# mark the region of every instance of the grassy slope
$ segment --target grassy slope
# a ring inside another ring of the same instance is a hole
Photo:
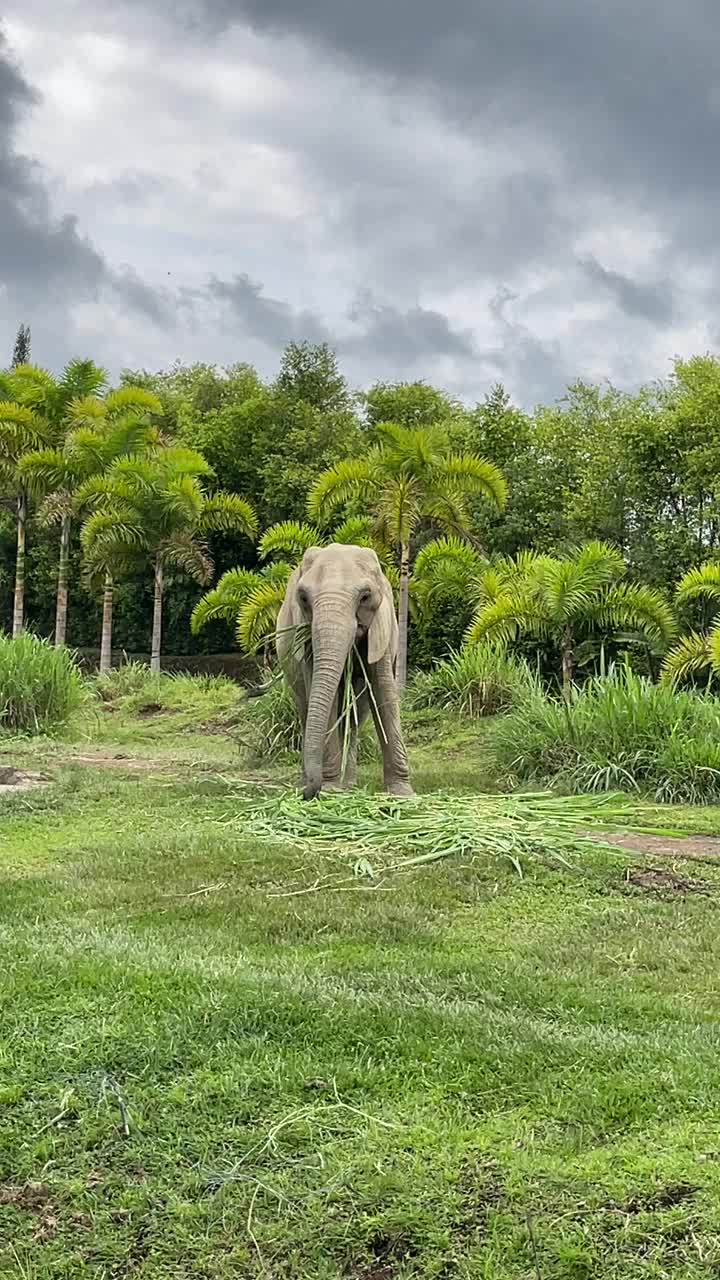
[[[598,853],[580,876],[531,867],[522,883],[503,865],[442,864],[398,881],[389,890],[276,897],[325,873],[328,863],[248,845],[233,825],[230,774],[239,764],[227,740],[192,734],[192,717],[210,718],[228,695],[211,693],[207,703],[135,724],[128,710],[106,714],[100,728],[105,750],[158,758],[157,771],[147,774],[63,767],[55,788],[1,801],[0,1004],[0,1275],[34,1277],[272,1277],[276,1280],[552,1277],[706,1277],[720,1269],[717,976],[720,947],[714,896],[656,898],[627,891],[618,865]],[[464,786],[481,777],[480,752],[465,733],[445,743]],[[427,744],[414,751],[421,786],[447,785],[446,755]],[[700,824],[690,810],[672,818],[708,830],[720,826],[718,811],[703,810]],[[52,760],[54,747],[26,748],[27,759]],[[126,1138],[115,1089],[131,1114]],[[690,874],[718,877],[705,863]],[[223,777],[197,769],[210,761]]]

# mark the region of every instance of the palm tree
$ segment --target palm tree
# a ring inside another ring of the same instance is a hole
[[[662,669],[662,678],[673,683],[677,683],[704,669],[708,669],[708,679],[720,673],[720,615],[705,633],[691,632],[681,638],[666,656]],[[707,563],[690,570],[681,578],[676,590],[676,601],[681,604],[700,599],[715,603],[720,602],[720,563]]]
[[[65,643],[67,627],[71,521],[76,513],[74,495],[79,486],[90,477],[104,471],[118,457],[141,453],[159,442],[159,433],[149,422],[148,415],[161,413],[162,407],[158,397],[141,388],[125,387],[101,397],[89,393],[75,398],[63,406],[64,437],[57,446],[29,452],[21,459],[20,472],[28,491],[43,500],[39,515],[44,524],[60,523],[60,535],[56,605],[55,644],[58,648]],[[101,669],[109,669],[108,658],[101,646]]]
[[[41,447],[46,441],[46,425],[30,407],[15,400],[0,400],[0,493],[13,502],[16,512],[16,565],[14,589],[12,635],[17,636],[24,626],[25,562],[28,493],[20,470],[23,457],[30,451]],[[5,379],[0,391],[6,391],[9,379]]]
[[[473,453],[456,453],[449,448],[447,433],[442,426],[414,429],[384,422],[375,428],[379,442],[365,457],[341,461],[322,473],[312,486],[308,499],[308,513],[311,519],[324,524],[337,509],[359,502],[372,516],[376,532],[399,555],[399,596],[398,611],[399,643],[397,678],[400,688],[406,683],[409,589],[411,570],[411,541],[422,519],[453,533],[468,533],[470,523],[466,500],[469,495],[482,494],[502,509],[506,499],[506,483],[500,471],[490,462]]]
[[[483,574],[480,581],[479,604],[466,636],[467,644],[490,638],[506,642],[527,635],[554,642],[561,649],[563,694],[569,699],[576,664],[575,648],[578,631],[590,629],[605,633],[629,632],[665,646],[675,632],[674,614],[661,594],[650,587],[621,581],[626,570],[620,551],[609,544],[595,541],[575,549],[564,559],[525,551],[514,558],[503,558]]]
[[[24,456],[43,447],[50,448],[60,445],[66,428],[65,418],[68,406],[77,396],[90,395],[104,385],[106,374],[90,360],[72,360],[58,379],[41,367],[21,362],[0,376],[0,393],[33,414],[35,430],[23,441],[16,440],[10,445],[8,458],[6,437],[6,481],[14,473],[10,483],[16,494],[18,518],[18,570],[16,578],[13,633],[22,628],[24,617],[24,567],[27,514],[28,478],[23,469]],[[0,442],[0,455],[4,452]]]
[[[163,596],[165,571],[170,565],[204,583],[210,580],[213,566],[204,535],[214,530],[238,530],[254,538],[258,521],[249,502],[237,495],[222,492],[206,493],[201,482],[212,473],[209,464],[197,451],[177,446],[162,448],[147,457],[130,456],[116,460],[103,475],[90,479],[80,490],[79,501],[95,505],[80,533],[89,571],[111,572],[111,566],[150,560],[154,570],[154,597],[151,654],[151,671],[160,672]]]

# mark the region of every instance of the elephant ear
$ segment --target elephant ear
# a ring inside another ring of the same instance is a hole
[[[398,631],[391,587],[387,581],[383,581],[383,590],[382,599],[368,631],[368,663],[371,665],[376,663],[389,651],[392,662],[396,656],[398,641]]]
[[[292,573],[288,581],[283,602],[279,611],[276,626],[277,639],[281,641],[282,633],[293,627],[300,625],[303,621],[297,600],[297,586],[302,570],[298,567]],[[287,648],[287,644],[281,647]]]

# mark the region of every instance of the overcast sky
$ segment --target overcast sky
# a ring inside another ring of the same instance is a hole
[[[323,0],[156,0],[152,8],[141,0],[5,0],[0,56],[0,364],[20,321],[32,324],[34,360],[56,368],[74,354],[93,356],[116,374],[124,366],[157,368],[181,360],[250,361],[270,375],[289,339],[330,340],[351,382],[424,377],[468,399],[480,398],[497,379],[524,405],[554,398],[577,376],[629,385],[667,373],[672,357],[713,349],[720,333],[720,7],[715,0]]]

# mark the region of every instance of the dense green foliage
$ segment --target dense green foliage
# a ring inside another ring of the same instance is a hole
[[[201,451],[212,467],[216,487],[242,495],[255,506],[261,530],[274,521],[304,519],[308,488],[323,469],[344,458],[362,456],[378,424],[389,419],[412,429],[444,423],[456,450],[474,452],[496,464],[509,482],[507,511],[495,514],[486,502],[471,500],[476,538],[486,554],[515,554],[524,548],[562,554],[568,546],[598,537],[619,546],[632,580],[670,589],[681,573],[713,556],[718,546],[720,523],[715,479],[720,465],[720,364],[709,356],[678,362],[668,381],[633,394],[578,384],[557,404],[526,413],[511,404],[502,388],[493,388],[482,403],[469,409],[425,384],[377,385],[355,398],[326,347],[290,346],[275,381],[265,384],[251,367],[240,363],[222,371],[209,366],[175,367],[163,373],[127,372],[123,381],[154,391],[163,407],[155,422],[164,434]],[[31,625],[47,635],[52,631],[58,548],[56,531],[41,527],[31,504],[28,528],[26,613]],[[232,632],[219,624],[192,637],[188,617],[199,593],[192,584],[169,573],[166,588],[167,649],[177,652],[220,648],[232,642]],[[152,581],[139,574],[129,589],[116,589],[117,645],[137,651],[148,650]],[[255,552],[235,534],[218,533],[210,540],[218,571],[256,565]],[[100,605],[93,593],[70,613],[68,639],[71,644],[97,644]],[[0,526],[0,624],[10,623],[9,589],[15,572],[10,510]],[[427,662],[424,628],[440,641],[436,619],[428,615],[411,634],[411,655]],[[79,580],[79,547],[76,529],[70,549],[70,581]],[[449,644],[458,644],[459,621]],[[418,549],[428,535],[418,530]]]
[[[16,734],[31,734],[52,733],[64,726],[83,701],[85,694],[82,677],[69,651],[64,648],[55,649],[46,641],[23,631],[14,639],[0,633],[0,730]]]
[[[0,501],[0,626],[10,629],[15,572],[18,493],[27,506],[24,588],[25,624],[42,634],[53,635],[61,538],[53,522],[63,520],[68,536],[67,563],[59,575],[71,584],[66,640],[73,646],[98,648],[102,591],[82,573],[81,512],[70,509],[73,471],[86,465],[79,452],[94,431],[105,432],[116,400],[121,410],[120,427],[130,422],[121,396],[146,394],[145,411],[134,420],[157,445],[199,450],[208,464],[207,494],[227,492],[250,504],[264,537],[256,547],[235,528],[209,530],[202,552],[216,567],[212,609],[191,616],[202,591],[183,568],[168,562],[163,571],[164,650],[169,653],[221,652],[236,646],[237,611],[223,599],[238,570],[260,591],[246,639],[271,620],[282,590],[283,564],[296,563],[296,556],[266,542],[268,528],[292,529],[306,523],[308,494],[317,495],[322,474],[346,475],[359,481],[334,519],[364,518],[364,533],[353,527],[345,539],[377,541],[379,520],[386,545],[409,531],[409,665],[423,668],[460,647],[483,596],[482,579],[501,557],[552,557],[559,569],[533,626],[518,618],[513,647],[539,661],[544,676],[558,679],[564,652],[566,672],[591,673],[602,651],[609,658],[630,649],[639,668],[657,676],[674,625],[668,603],[679,577],[714,561],[720,550],[720,508],[716,482],[720,461],[720,361],[706,356],[678,362],[667,380],[631,393],[577,383],[555,404],[523,412],[498,385],[472,408],[425,383],[378,384],[358,394],[351,390],[326,345],[290,344],[274,380],[266,382],[247,364],[175,366],[159,373],[127,371],[119,391],[106,391],[103,372],[89,361],[74,361],[57,380],[33,366],[15,366],[0,375],[4,452]],[[415,502],[409,522],[402,503],[376,502],[362,485],[369,461],[388,448],[387,424],[417,440],[442,435],[452,456],[485,459],[508,486],[504,512],[480,495],[465,491],[459,540],[455,521],[425,499]],[[154,576],[139,563],[125,564],[113,587],[113,641],[115,649],[149,653],[153,608]],[[693,633],[678,642],[677,667],[667,666],[668,677],[705,679],[714,669],[707,603],[682,591],[676,601],[682,625]],[[568,632],[567,565],[591,542],[615,547],[614,601],[581,583],[573,601]],[[388,546],[388,568],[397,588],[402,556]],[[432,539],[444,522],[452,527],[436,553]],[[326,528],[316,531],[319,540],[339,534]],[[313,500],[314,515],[327,505]]]

